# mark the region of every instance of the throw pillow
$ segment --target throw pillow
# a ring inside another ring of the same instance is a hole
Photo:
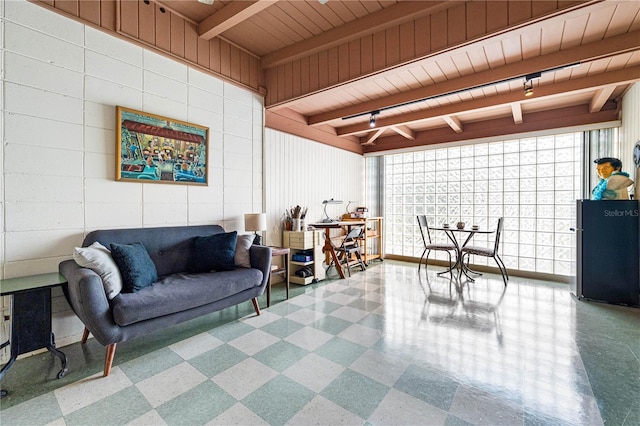
[[[234,261],[236,266],[244,267],[249,268],[251,267],[250,259],[250,255],[249,251],[253,243],[255,236],[251,234],[246,234],[242,235],[238,235],[236,244]]]
[[[107,298],[110,300],[120,293],[123,286],[121,274],[108,249],[98,242],[95,242],[87,247],[75,247],[73,251],[73,258],[79,266],[91,269],[101,277]]]
[[[143,244],[139,243],[127,244],[129,245],[112,243],[110,246],[113,259],[118,266],[122,276],[124,292],[136,292],[154,283],[158,278],[156,267]]]
[[[227,271],[235,269],[234,259],[237,239],[237,231],[226,233],[220,233],[208,236],[194,238],[194,253],[191,260],[191,271],[196,273],[214,271]]]

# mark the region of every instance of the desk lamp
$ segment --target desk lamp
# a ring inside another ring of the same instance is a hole
[[[328,204],[341,204],[344,202],[340,200],[335,200],[332,198],[328,200],[324,200],[322,203],[324,206],[324,213],[325,217],[322,221],[322,223],[330,223],[335,221],[331,219],[330,219],[328,215],[326,210]]]
[[[267,230],[267,218],[266,213],[254,213],[250,214],[244,214],[245,228],[246,231],[255,231],[255,236],[253,244],[257,245],[261,245],[261,236],[257,233]]]

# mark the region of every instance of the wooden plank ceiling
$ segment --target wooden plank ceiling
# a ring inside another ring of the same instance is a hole
[[[39,3],[82,19],[81,8],[92,1],[102,13],[98,25],[105,27],[102,21],[112,21],[105,12],[108,2],[118,5],[114,31],[168,52],[179,60],[192,63],[265,94],[266,126],[360,153],[378,152],[452,141],[456,141],[616,120],[619,115],[619,100],[632,83],[640,80],[640,1],[562,1],[479,1],[313,0],[303,1],[269,0],[238,1],[215,0],[209,5],[197,0],[50,0]],[[141,11],[151,3],[171,14],[164,48],[157,40],[163,32],[156,17],[138,12],[132,20],[132,5]],[[146,19],[155,19],[155,27],[144,32]],[[533,88],[532,96],[524,96],[525,81]],[[193,48],[181,47],[193,39]]]

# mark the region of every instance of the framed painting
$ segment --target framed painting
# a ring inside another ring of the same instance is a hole
[[[116,106],[117,129],[116,180],[121,181],[168,183],[198,185],[208,185],[208,169],[207,152],[209,141],[209,128],[120,106]]]

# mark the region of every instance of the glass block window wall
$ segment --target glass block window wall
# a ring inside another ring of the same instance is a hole
[[[508,269],[558,275],[570,275],[574,261],[572,253],[573,234],[570,228],[575,225],[575,200],[581,197],[581,150],[583,133],[562,134],[433,149],[415,152],[384,155],[384,211],[386,226],[386,253],[403,256],[420,257],[423,247],[416,218],[417,214],[425,214],[431,226],[463,221],[469,226],[476,224],[482,229],[495,229],[499,217],[505,217],[500,253]],[[473,244],[488,245],[492,243],[494,235],[475,234]],[[473,257],[473,263],[494,266],[492,259]],[[431,237],[436,241],[447,242],[443,231],[434,231]],[[430,258],[446,259],[446,254],[432,252]]]

